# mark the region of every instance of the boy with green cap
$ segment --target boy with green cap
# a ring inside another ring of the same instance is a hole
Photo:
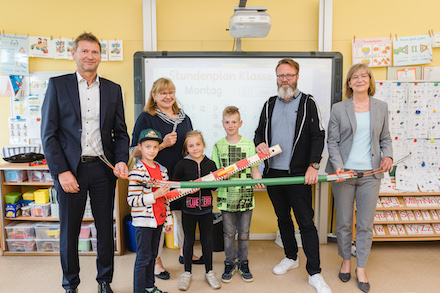
[[[135,228],[136,242],[137,247],[134,274],[134,293],[167,293],[158,289],[154,284],[154,267],[158,249],[161,232],[164,227],[166,233],[173,233],[172,218],[168,203],[164,197],[170,189],[169,184],[164,184],[160,188],[150,187],[144,187],[130,180],[127,201],[131,208],[132,223]],[[129,178],[141,182],[147,182],[151,179],[168,180],[168,173],[166,168],[154,161],[159,151],[159,145],[162,141],[162,134],[156,130],[150,129],[141,130],[137,146],[141,153],[141,158],[140,162],[136,164],[130,172]]]

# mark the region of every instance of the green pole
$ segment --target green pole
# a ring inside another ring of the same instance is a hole
[[[254,179],[236,180],[214,181],[183,181],[179,183],[181,184],[180,188],[216,188],[220,187],[243,186],[252,186],[258,184],[258,183],[266,185],[280,185],[301,184],[305,183],[305,176],[300,176],[298,177],[288,177],[274,178]],[[333,181],[337,179],[329,180],[327,175],[319,175],[318,178],[318,182],[322,182]]]

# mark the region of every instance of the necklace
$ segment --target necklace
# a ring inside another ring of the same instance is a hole
[[[369,99],[367,99],[367,102],[362,106],[358,106],[355,102],[354,104],[354,99],[353,102],[354,106],[359,109],[362,109],[366,107],[369,103]]]

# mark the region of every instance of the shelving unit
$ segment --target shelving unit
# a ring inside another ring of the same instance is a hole
[[[419,220],[415,219],[411,220],[402,220],[399,214],[399,211],[419,211],[421,212],[426,211],[430,212],[432,210],[436,211],[440,211],[440,206],[422,206],[414,207],[405,205],[404,197],[439,197],[440,193],[432,192],[409,192],[407,193],[383,193],[379,194],[379,201],[383,197],[397,197],[400,203],[400,206],[388,207],[377,207],[375,212],[391,212],[395,211],[398,215],[398,220],[390,221],[391,220],[374,221],[374,225],[382,225],[386,235],[378,235],[376,232],[373,237],[373,241],[419,241],[440,240],[440,230],[436,230],[433,225],[434,224],[440,225],[440,216],[437,221],[430,213],[431,220]],[[433,234],[409,234],[405,225],[426,225],[426,228],[431,227]],[[389,230],[387,225],[403,225],[406,234],[402,235],[399,233],[396,235],[392,235]],[[356,214],[357,210],[355,206],[353,221],[353,241],[355,241],[356,227]]]
[[[14,218],[5,218],[5,206],[4,195],[10,192],[21,192],[22,186],[27,186],[35,188],[48,188],[54,185],[52,182],[24,182],[18,183],[5,181],[5,170],[48,170],[47,165],[35,166],[28,166],[28,164],[22,163],[9,163],[7,164],[0,165],[1,184],[0,205],[0,227],[1,231],[0,235],[1,247],[1,253],[4,255],[56,255],[59,253],[24,252],[14,252],[8,251],[6,243],[7,236],[6,235],[5,226],[16,221],[47,222],[58,222],[59,219],[50,217],[25,217],[21,216]],[[123,239],[124,228],[123,217],[129,213],[129,209],[126,200],[128,184],[126,180],[118,180],[116,185],[115,198],[115,215],[114,220],[116,224],[116,247],[115,254],[119,255],[123,254],[125,247]],[[80,255],[96,255],[96,252],[91,251],[89,252],[80,252]],[[86,218],[82,220],[88,223],[94,221],[94,218]]]

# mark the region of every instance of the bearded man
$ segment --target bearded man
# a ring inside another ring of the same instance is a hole
[[[306,269],[309,275],[309,283],[316,288],[318,293],[328,293],[332,291],[325,282],[321,274],[319,251],[319,242],[316,228],[313,221],[314,212],[312,204],[312,190],[311,185],[318,182],[318,170],[324,145],[325,133],[319,110],[313,97],[298,90],[297,85],[299,77],[299,64],[290,58],[286,58],[279,61],[276,68],[278,95],[271,97],[265,102],[255,134],[254,140],[257,152],[269,153],[269,146],[279,144],[283,152],[269,160],[265,165],[263,176],[269,178],[305,176],[305,185],[297,185],[267,186],[267,190],[275,211],[286,257],[273,269],[273,274],[280,275],[299,266],[298,247],[295,237],[295,232],[291,214],[292,208],[299,227],[304,252],[307,258]]]

